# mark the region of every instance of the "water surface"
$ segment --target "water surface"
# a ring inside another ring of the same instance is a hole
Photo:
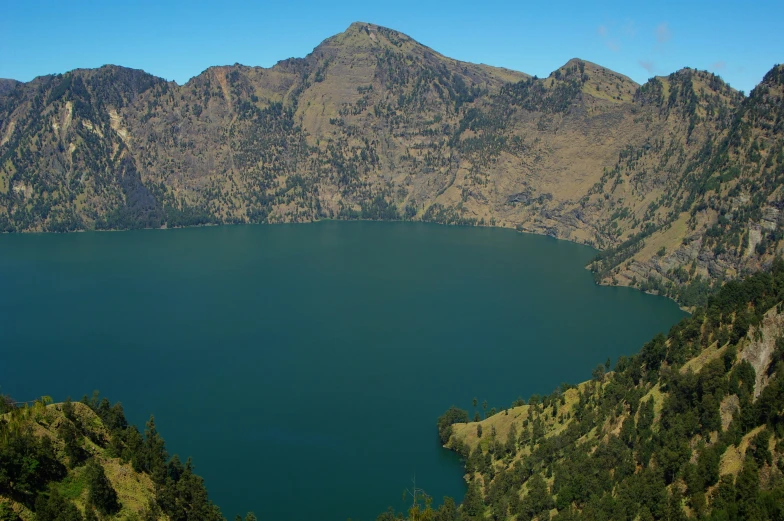
[[[59,401],[98,390],[113,401],[121,401],[130,420],[141,427],[152,413],[171,453],[192,457],[214,500],[229,518],[253,509],[260,518],[284,520],[372,520],[389,505],[402,509],[401,493],[412,481],[438,499],[447,494],[461,500],[465,490],[459,461],[437,444],[435,418],[452,404],[470,409],[473,396],[501,409],[518,397],[550,392],[560,383],[586,380],[597,363],[635,352],[655,333],[666,330],[684,315],[673,302],[628,289],[595,286],[584,266],[596,252],[584,246],[500,229],[447,227],[415,223],[323,222],[305,225],[237,226],[128,232],[0,236],[0,390],[24,401],[46,393]]]

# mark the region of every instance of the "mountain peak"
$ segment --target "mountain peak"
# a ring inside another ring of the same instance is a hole
[[[462,61],[447,57],[401,32],[371,23],[363,22],[353,22],[346,30],[323,41],[309,56],[310,66],[319,71],[319,79],[339,69],[348,67],[348,71],[344,70],[337,74],[350,74],[355,76],[359,73],[357,67],[370,67],[375,70],[377,59],[390,60],[384,67],[394,75],[409,67],[423,67],[462,75],[467,85],[473,84],[500,87],[503,83],[519,81],[529,75],[505,69]],[[356,85],[348,89],[355,93]]]
[[[784,64],[775,64],[768,73],[766,73],[763,79],[763,83],[772,85],[776,84],[780,85],[784,84]]]
[[[569,67],[575,65],[579,65],[581,62],[585,67],[585,64],[589,64],[594,65],[592,63],[577,57],[574,57],[567,61],[561,68],[564,68]]]
[[[590,61],[575,57],[569,60],[562,66],[557,69],[562,72],[566,70],[577,68],[581,73],[596,74],[611,77],[614,81],[628,82],[637,85],[634,81],[629,78],[629,77],[602,66]]]
[[[628,77],[596,64],[579,58],[572,58],[549,75],[548,80],[553,85],[562,81],[580,84],[581,91],[595,98],[600,98],[612,102],[630,102],[639,85]]]
[[[365,22],[354,22],[341,34],[363,34],[367,36],[376,35],[380,34],[386,37],[390,37],[398,38],[405,41],[414,41],[411,37],[393,29],[381,26],[376,24]]]
[[[348,28],[343,33],[362,32],[368,34],[372,32],[378,31],[380,29],[388,31],[392,31],[392,29],[387,28],[368,22],[357,21],[350,24]]]
[[[368,48],[386,48],[409,52],[415,47],[424,47],[410,37],[404,34],[394,30],[374,24],[365,22],[354,22],[344,31],[325,40],[317,49],[334,45],[345,47]]]

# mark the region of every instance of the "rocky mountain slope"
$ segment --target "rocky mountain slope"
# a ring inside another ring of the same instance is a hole
[[[324,41],[306,58],[285,60],[268,69],[238,65],[210,68],[181,86],[139,71],[112,66],[45,77],[0,88],[0,230],[39,231],[176,226],[212,223],[308,221],[323,218],[410,219],[456,224],[504,226],[586,243],[604,251],[593,267],[599,281],[658,291],[690,304],[704,300],[708,285],[765,266],[781,248],[782,170],[782,67],[776,66],[747,98],[712,74],[686,69],[639,85],[619,74],[582,60],[572,60],[545,78],[449,59],[393,30],[357,22],[344,32]]]

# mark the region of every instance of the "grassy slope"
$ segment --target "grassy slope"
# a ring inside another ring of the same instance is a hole
[[[143,435],[133,426],[127,424],[120,404],[110,405],[107,400],[87,399],[80,403],[47,404],[50,400],[46,398],[19,408],[2,395],[2,408],[6,413],[0,416],[0,517],[13,521],[48,521],[53,512],[63,513],[62,521],[77,521],[95,519],[120,519],[130,521],[144,519],[218,521],[224,519],[219,510],[209,499],[202,479],[193,473],[191,462],[182,463],[176,455],[169,458],[163,441],[155,428],[153,419],[148,422]]]
[[[94,440],[109,440],[109,432],[95,412],[90,407],[78,402],[74,403],[75,424],[80,432],[79,443],[84,449],[88,457],[93,457],[100,463],[117,494],[122,507],[114,518],[119,519],[129,519],[136,515],[142,515],[147,511],[149,504],[155,500],[155,488],[149,475],[134,470],[130,463],[123,463],[121,459],[107,456],[106,443],[97,444]],[[63,440],[58,434],[58,430],[64,422],[69,422],[62,413],[62,404],[45,404],[37,402],[25,410],[10,412],[2,416],[3,420],[14,423],[23,429],[31,429],[36,436],[50,438],[55,448],[58,460],[65,465],[68,461]],[[60,482],[50,485],[76,504],[80,511],[84,512],[87,503],[88,489],[84,474],[86,466],[82,465],[68,470],[68,474]],[[36,515],[29,508],[7,496],[0,495],[0,502],[8,503],[23,521],[33,521]]]

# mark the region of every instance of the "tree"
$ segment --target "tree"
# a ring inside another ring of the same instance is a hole
[[[456,521],[458,518],[457,506],[453,498],[448,496],[443,497],[443,502],[436,512],[434,517],[434,521]]]
[[[468,414],[465,410],[452,406],[442,415],[438,418],[437,423],[439,438],[442,444],[447,443],[452,433],[452,425],[456,423],[469,423]]]
[[[507,454],[514,454],[517,442],[518,432],[516,424],[512,423],[509,429],[505,446],[505,450]]]
[[[751,453],[758,467],[764,466],[765,464],[772,465],[773,461],[772,455],[769,449],[769,443],[771,436],[770,431],[763,429],[751,440],[750,448],[752,449]]]
[[[759,489],[760,483],[758,469],[756,463],[753,458],[746,457],[744,465],[736,480],[735,490],[738,504],[738,512],[741,519],[758,519],[758,510],[757,501],[759,494]]]
[[[682,495],[679,487],[674,487],[668,503],[668,512],[667,519],[671,521],[686,521],[687,518],[682,508]]]
[[[8,503],[0,503],[0,521],[21,521],[21,518],[13,511]]]
[[[71,421],[67,420],[62,423],[58,429],[58,435],[63,440],[65,452],[68,458],[68,463],[71,468],[75,468],[84,457],[84,452],[79,441],[79,437],[75,427]]]
[[[717,447],[706,447],[700,451],[697,458],[697,473],[703,488],[711,486],[717,483],[719,479],[720,465],[720,453]]]
[[[602,382],[604,380],[605,372],[605,367],[600,364],[596,366],[592,372],[592,376],[594,380],[598,382]]]
[[[89,489],[88,502],[104,515],[112,515],[120,510],[120,505],[117,494],[105,474],[103,467],[93,458],[88,464],[86,472],[86,479]]]
[[[72,422],[76,422],[75,421],[74,407],[70,397],[69,397],[62,403],[62,411],[65,418]]]
[[[150,416],[150,418],[146,424],[144,445],[145,459],[145,470],[150,473],[154,480],[160,482],[163,476],[168,455],[166,451],[164,441],[157,431],[155,424],[154,416]]]
[[[521,508],[526,517],[529,519],[553,508],[555,505],[546,482],[539,473],[535,473],[527,482],[528,493],[523,499],[521,503]]]
[[[707,434],[713,431],[719,431],[721,428],[720,403],[711,393],[704,395],[701,403],[702,413],[700,417],[700,421],[704,434]]]
[[[477,426],[477,437],[480,438],[482,437],[482,433],[483,431],[481,423],[478,423]]]
[[[4,414],[9,411],[13,410],[15,407],[15,403],[11,397],[7,395],[0,394],[0,414]]]
[[[56,488],[51,490],[48,494],[40,494],[36,500],[35,505],[35,521],[83,521],[83,518],[74,504],[62,497]]]
[[[39,438],[27,430],[10,429],[4,421],[0,421],[0,479],[0,491],[7,491],[24,498],[23,502],[31,509],[34,505],[36,494],[44,489],[49,481],[62,479],[68,471],[57,459],[51,439],[47,437]]]
[[[478,480],[474,480],[470,483],[462,504],[463,512],[472,518],[481,518],[484,513],[485,507],[482,498],[481,489]]]

